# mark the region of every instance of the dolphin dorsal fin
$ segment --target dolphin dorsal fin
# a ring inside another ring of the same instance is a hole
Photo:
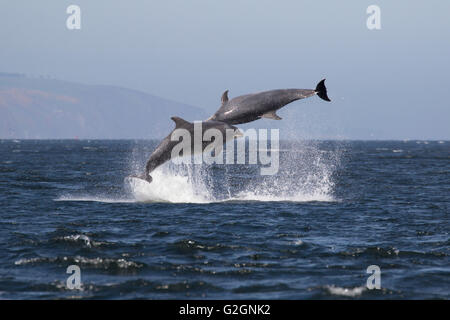
[[[229,99],[228,98],[228,90],[226,90],[222,95],[221,99],[222,105],[226,103],[226,101],[227,103]]]
[[[175,122],[176,128],[177,128],[184,125],[189,124],[189,122],[179,117],[174,117],[176,116],[170,118]]]

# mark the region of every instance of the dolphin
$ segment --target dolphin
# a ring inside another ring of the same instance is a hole
[[[172,158],[172,150],[177,144],[182,143],[178,140],[172,141],[172,134],[179,129],[184,129],[188,131],[190,135],[190,139],[189,143],[191,148],[191,155],[195,154],[197,150],[194,146],[194,132],[195,124],[187,121],[179,117],[170,117],[175,123],[175,127],[169,135],[163,139],[150,156],[147,162],[144,175],[142,176],[135,176],[135,178],[139,178],[151,182],[152,180],[150,173],[158,167]],[[201,141],[202,143],[201,148],[201,152],[204,152],[207,146],[211,145],[212,141],[203,141],[203,133],[209,129],[218,129],[221,133],[223,138],[222,145],[229,139],[239,137],[243,135],[241,131],[236,127],[224,122],[209,120],[200,122],[202,133]],[[231,134],[227,134],[227,130],[231,130]],[[180,156],[178,153],[176,156]]]
[[[273,90],[257,93],[244,95],[236,97],[230,100],[228,98],[228,90],[224,92],[221,99],[222,105],[208,120],[221,121],[230,124],[240,124],[250,122],[262,118],[267,118],[277,120],[282,120],[276,113],[277,110],[294,101],[316,95],[326,101],[331,101],[327,95],[327,90],[324,83],[326,79],[322,79],[317,85],[315,89],[283,89]]]

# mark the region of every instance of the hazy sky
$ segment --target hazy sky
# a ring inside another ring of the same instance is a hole
[[[325,103],[316,97],[289,105],[278,113],[285,121],[274,122],[277,127],[302,128],[299,132],[307,136],[372,139],[450,139],[450,104],[448,100],[450,80],[450,2],[441,0],[423,1],[402,0],[392,1],[308,1],[220,0],[121,1],[95,0],[47,1],[2,0],[0,7],[0,71],[52,76],[59,79],[96,84],[112,84],[145,91],[157,95],[201,107],[212,113],[219,107],[221,93],[228,88],[230,97],[251,92],[280,88],[314,88],[319,80],[326,77],[332,103]],[[71,3],[81,6],[81,30],[67,30],[66,25],[66,9]],[[381,9],[381,30],[368,30],[366,7],[376,3]],[[273,120],[262,120],[261,124],[275,125]]]

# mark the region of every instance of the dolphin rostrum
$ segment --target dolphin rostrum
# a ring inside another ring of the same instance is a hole
[[[331,101],[327,95],[327,90],[324,83],[325,78],[317,84],[316,89],[280,89],[239,96],[229,100],[228,97],[228,90],[224,92],[221,99],[222,105],[214,115],[207,120],[222,121],[231,124],[240,124],[250,122],[262,118],[267,118],[277,120],[282,120],[276,113],[277,110],[290,103],[297,100],[310,97],[317,94],[321,98],[326,101]]]
[[[242,134],[238,128],[224,122],[209,120],[196,123],[189,122],[179,117],[170,117],[175,123],[176,126],[173,131],[165,138],[161,142],[152,153],[146,165],[144,176],[136,177],[151,182],[152,178],[149,174],[158,167],[172,158],[172,151],[175,146],[181,142],[173,135],[176,130],[184,130],[189,133],[188,137],[190,141],[182,141],[190,145],[190,154],[192,155],[200,152],[204,152],[206,147],[210,146],[213,143],[224,144],[229,139],[242,136]],[[217,129],[222,135],[223,141],[203,141],[203,133],[210,129]],[[196,134],[195,130],[197,130],[200,129],[201,134],[199,148],[195,148],[196,141],[195,140]],[[180,156],[178,153],[173,156]]]

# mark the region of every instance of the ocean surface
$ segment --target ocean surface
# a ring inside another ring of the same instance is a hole
[[[58,141],[0,140],[0,299],[313,299],[450,299],[450,293],[450,141],[310,141],[282,142],[278,150],[280,158],[278,175],[262,176],[258,164],[177,165],[169,163],[154,171],[152,184],[126,177],[139,172],[158,141],[62,140]],[[80,267],[81,289],[69,289],[66,284],[70,264]],[[369,290],[366,285],[368,278],[367,268],[373,265],[379,266],[381,288]]]

